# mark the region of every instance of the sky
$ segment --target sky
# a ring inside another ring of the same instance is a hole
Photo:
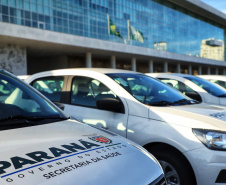
[[[226,0],[200,0],[203,2],[219,10],[220,11],[221,11],[226,14]]]

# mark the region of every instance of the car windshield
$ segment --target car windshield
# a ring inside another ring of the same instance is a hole
[[[218,97],[226,97],[226,90],[225,90],[219,86],[206,80],[199,77],[193,76],[185,76],[183,77],[191,81],[197,85],[202,88],[210,94]]]
[[[53,106],[52,103],[42,97],[38,94],[29,86],[22,82],[17,78],[12,76],[5,72],[0,72],[0,129],[2,125],[22,124],[30,124],[28,123],[34,124],[49,123],[54,121],[63,119],[67,119],[66,115]]]
[[[122,73],[117,73],[112,74],[105,74],[110,77],[127,91],[136,99],[142,103],[146,104],[147,105],[157,106],[182,105],[194,103],[196,102],[192,100],[185,96],[181,93],[169,86],[156,79],[150,77],[145,75],[140,74]]]

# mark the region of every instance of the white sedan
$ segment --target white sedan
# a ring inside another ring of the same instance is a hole
[[[154,77],[171,86],[175,88],[187,96],[198,101],[211,104],[215,104],[219,105],[226,106],[226,89],[204,79],[197,76],[185,74],[164,73],[148,73],[149,76]]]
[[[143,148],[129,140],[108,131],[103,131],[68,118],[69,117],[40,93],[21,80],[7,72],[0,70],[0,136],[0,185],[73,185],[77,184],[82,185],[99,185],[110,184],[114,185],[125,184],[129,185],[133,184],[146,185],[148,184],[155,185],[165,184],[163,171],[156,159]]]
[[[223,107],[200,103],[188,98],[178,91],[156,79],[140,73],[129,71],[113,69],[108,69],[87,68],[83,69],[68,69],[49,71],[38,73],[29,77],[26,82],[35,87],[41,81],[51,88],[52,93],[48,93],[44,88],[39,90],[51,100],[63,103],[65,107],[65,111],[73,117],[93,126],[114,132],[132,140],[143,146],[155,156],[161,164],[165,173],[166,179],[168,184],[184,185],[211,185],[221,183],[225,183],[226,170],[226,109]]]

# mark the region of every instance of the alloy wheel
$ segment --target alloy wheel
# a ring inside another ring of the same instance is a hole
[[[160,160],[159,161],[162,167],[165,174],[166,182],[167,180],[167,185],[180,185],[180,180],[179,175],[174,167],[167,162]]]

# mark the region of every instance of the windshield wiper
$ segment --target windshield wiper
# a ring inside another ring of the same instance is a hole
[[[68,118],[64,118],[60,116],[53,116],[37,117],[32,117],[21,115],[12,115],[14,116],[9,116],[4,118],[0,118],[0,125],[9,124],[17,124],[21,123],[25,124],[23,123],[33,124],[37,124],[38,121],[52,119],[59,119],[64,120]]]
[[[220,94],[222,95],[218,95],[217,97],[226,97],[226,94]]]
[[[172,102],[172,104],[177,104],[181,105],[190,104],[191,102],[191,100],[186,99],[182,99],[177,101]]]
[[[183,105],[194,104],[199,103],[201,102],[194,100],[183,99],[176,101],[172,102],[166,101],[159,101],[151,103],[148,105],[155,106],[169,106],[177,104],[179,105]]]
[[[180,99],[182,100],[179,100],[171,103],[174,104],[184,105],[193,104],[197,104],[202,102],[195,100],[191,99],[193,100],[184,99]]]
[[[156,106],[168,106],[172,105],[172,103],[168,101],[156,101],[158,102],[154,102],[147,105]]]

